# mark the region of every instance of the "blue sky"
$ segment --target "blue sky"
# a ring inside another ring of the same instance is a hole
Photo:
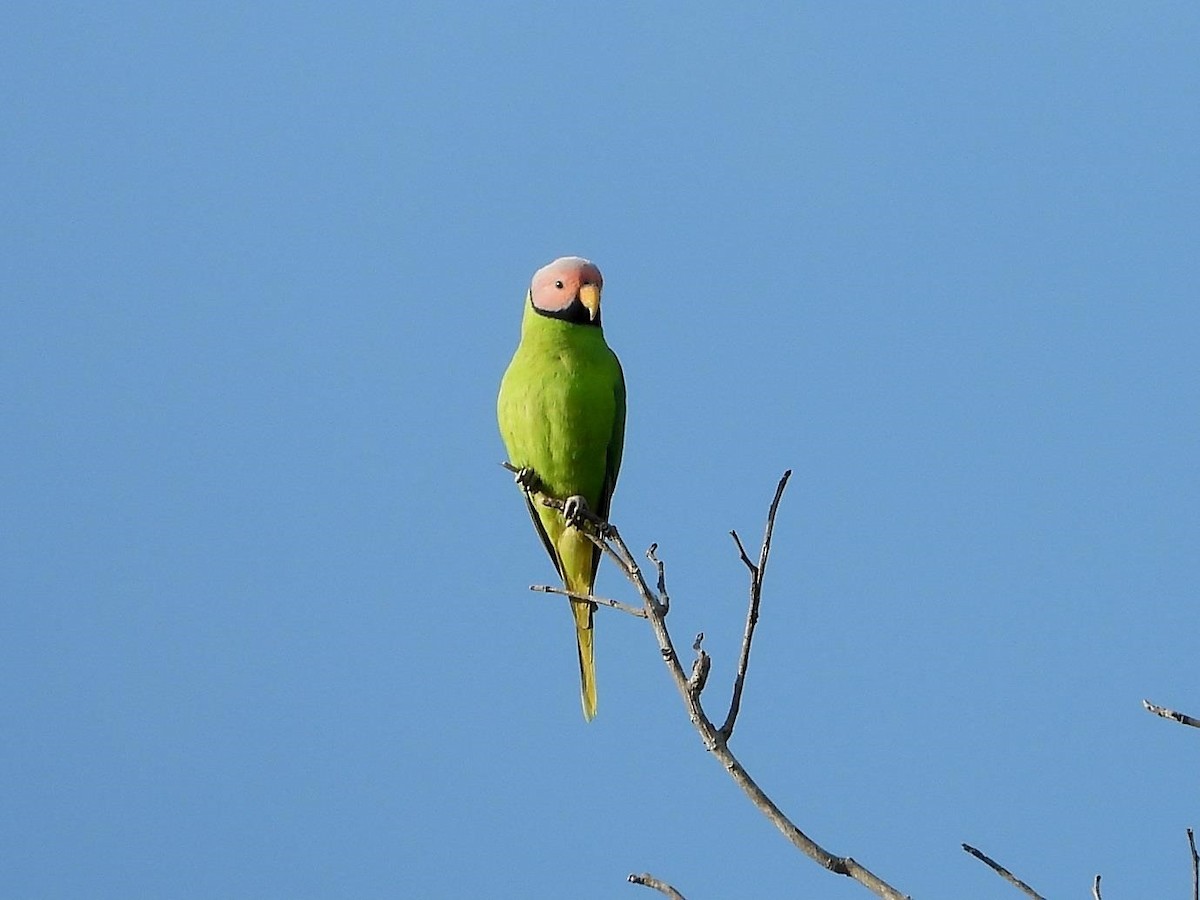
[[[1200,826],[1195,733],[1141,711],[1142,697],[1198,714],[1195,603],[1200,574],[1199,264],[1200,9],[1191,3],[732,5],[414,4],[10,4],[0,16],[1,299],[0,710],[0,893],[14,897],[638,897],[626,874],[649,869],[694,899],[867,894],[796,854],[742,798],[692,733],[644,623],[602,611],[598,623],[599,718],[582,722],[569,615],[560,602],[524,589],[553,575],[506,473],[493,410],[531,272],[559,254],[588,255],[605,271],[605,328],[630,384],[629,434],[613,517],[635,549],[657,540],[668,566],[677,643],[703,629],[714,660],[708,707],[722,710],[741,633],[746,582],[726,531],[757,540],[776,478],[792,467],[734,752],[803,830],[917,897],[1011,898],[1015,892],[958,848],[965,840],[998,858],[1048,896],[1083,896],[1098,871],[1111,897],[1182,895],[1191,879],[1184,827]],[[616,573],[602,568],[598,591],[631,600]]]

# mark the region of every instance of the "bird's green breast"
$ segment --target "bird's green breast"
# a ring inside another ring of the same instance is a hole
[[[561,498],[580,493],[593,507],[598,503],[604,482],[618,411],[618,386],[621,381],[620,365],[605,342],[601,329],[540,317],[527,311],[520,344],[504,377],[498,402],[498,418],[511,463],[533,468],[551,494]]]

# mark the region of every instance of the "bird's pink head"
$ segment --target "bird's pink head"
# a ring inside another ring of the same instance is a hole
[[[579,257],[562,257],[541,268],[534,274],[530,289],[530,301],[535,311],[542,315],[581,324],[600,325],[600,297],[603,285],[603,278],[597,266],[590,261]]]

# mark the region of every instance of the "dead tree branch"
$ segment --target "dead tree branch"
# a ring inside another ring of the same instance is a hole
[[[1192,866],[1192,880],[1193,900],[1200,900],[1200,856],[1197,852],[1193,829],[1188,827],[1187,832],[1187,836],[1190,849]]]
[[[546,585],[531,585],[529,589],[536,592],[555,594],[565,596],[572,599],[591,602],[600,605],[615,609],[638,618],[646,618],[647,614],[644,610],[622,602],[607,598],[598,597],[594,595],[578,593]]]
[[[673,900],[685,900],[684,896],[671,885],[656,878],[648,873],[636,874],[632,873],[627,877],[630,883],[642,885],[658,891]]]
[[[962,847],[968,853],[981,861],[991,868],[1004,879],[1035,900],[1046,900],[1040,894],[1008,870],[977,849],[963,842]]]
[[[699,632],[693,644],[693,649],[697,654],[692,666],[692,671],[688,681],[689,689],[698,697],[706,685],[711,665],[711,657],[703,649],[702,645],[705,633]]]
[[[1101,875],[1097,874],[1094,879],[1093,890],[1093,900],[1102,900],[1100,885],[1101,881]]]
[[[658,601],[664,616],[666,615],[669,610],[670,601],[665,582],[665,564],[656,556],[657,544],[653,543],[647,550],[647,556],[656,567],[657,571],[657,582],[656,587],[658,595]]]
[[[689,719],[706,747],[755,806],[775,825],[796,848],[831,872],[851,878],[885,900],[907,900],[906,896],[850,857],[831,854],[800,830],[756,783],[727,746],[740,707],[754,630],[758,620],[762,587],[776,515],[785,487],[792,473],[789,469],[779,480],[769,511],[757,564],[753,562],[736,533],[732,535],[742,560],[750,572],[750,602],[730,707],[723,724],[718,728],[704,711],[700,697],[707,675],[708,657],[696,642],[697,659],[691,676],[685,672],[665,621],[669,606],[663,565],[656,555],[657,545],[651,545],[646,555],[657,571],[657,593],[650,587],[643,572],[614,525],[585,517],[584,532],[614,561],[639,596],[669,675],[678,690]],[[538,491],[536,480],[505,463],[505,467],[518,473],[518,483],[532,501],[562,510],[563,502]]]
[[[788,469],[779,482],[768,513],[758,565],[751,563],[735,530],[730,532],[738,548],[743,562],[750,571],[749,601],[746,624],[728,712],[720,731],[726,740],[731,737],[740,707],[753,635],[758,621],[762,587],[769,555],[775,519],[782,496],[791,473]]]
[[[1200,720],[1180,712],[1156,705],[1145,699],[1142,701],[1145,709],[1150,712],[1161,717],[1173,720],[1184,725],[1200,728]]]

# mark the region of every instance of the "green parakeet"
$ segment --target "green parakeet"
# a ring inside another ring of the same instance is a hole
[[[571,521],[581,507],[607,520],[621,461],[626,417],[626,390],[620,362],[605,341],[601,325],[600,302],[603,281],[598,267],[579,257],[563,257],[536,271],[525,299],[519,346],[502,380],[497,406],[499,428],[512,465],[532,472],[544,492],[567,503],[565,512],[528,502],[532,522],[568,591],[591,595],[601,552]],[[597,703],[593,640],[593,603],[570,600],[577,637],[583,713],[589,722],[595,715]]]

